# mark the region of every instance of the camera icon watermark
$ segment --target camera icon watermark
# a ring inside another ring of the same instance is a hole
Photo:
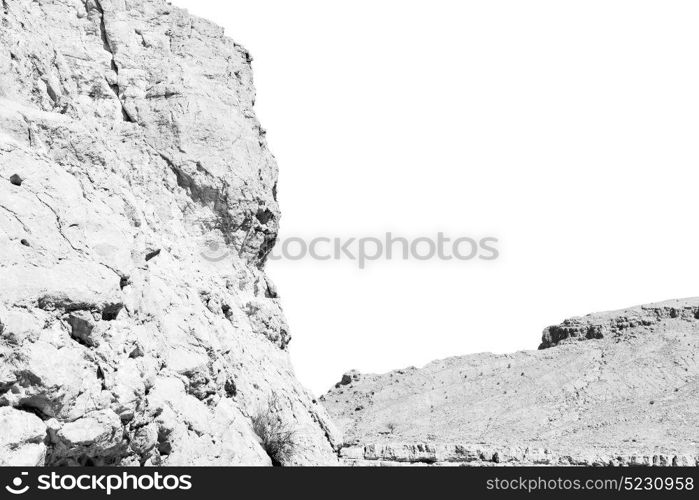
[[[20,476],[15,477],[12,481],[12,485],[6,485],[5,488],[8,492],[14,495],[20,495],[26,493],[29,489],[29,485],[23,485],[23,477],[29,474],[26,472],[21,472]]]
[[[221,242],[212,240],[204,242],[199,255],[205,260],[212,263],[218,263],[228,259],[231,255],[231,249]]]

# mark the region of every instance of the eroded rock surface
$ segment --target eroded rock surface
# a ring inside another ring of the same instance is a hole
[[[277,167],[253,110],[255,99],[249,53],[224,35],[222,29],[159,0],[3,0],[0,13],[0,419],[0,464],[61,464],[271,464],[250,423],[256,412],[271,411],[294,433],[294,453],[289,464],[333,463],[337,458],[331,444],[334,434],[325,412],[296,381],[285,349],[290,339],[276,292],[261,268],[277,236],[279,213],[276,197]],[[276,406],[266,407],[273,394]]]
[[[347,464],[362,465],[438,464],[447,465],[496,465],[519,464],[582,465],[696,465],[699,461],[699,299],[686,299],[575,318],[545,329],[540,350],[503,355],[481,354],[436,361],[421,369],[411,368],[380,375],[349,373],[321,400],[346,437],[340,455]]]

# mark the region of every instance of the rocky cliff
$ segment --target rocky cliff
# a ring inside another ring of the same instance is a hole
[[[323,408],[317,405],[295,379],[285,348],[290,339],[275,290],[263,272],[264,261],[276,238],[279,216],[276,198],[277,168],[253,109],[255,99],[249,53],[224,35],[222,29],[159,0],[3,0],[0,25],[0,435],[0,465],[120,464],[127,465],[334,463],[333,431]],[[292,438],[282,457],[270,455],[260,425],[281,429]]]
[[[392,465],[422,463],[452,465],[552,464],[557,465],[697,465],[699,459],[699,299],[687,299],[571,319],[545,330],[540,350],[503,355],[483,354],[459,357],[434,362],[421,369],[410,368],[380,375],[345,374],[337,386],[321,399],[338,426],[345,432],[345,443],[340,453],[346,463],[358,465]]]

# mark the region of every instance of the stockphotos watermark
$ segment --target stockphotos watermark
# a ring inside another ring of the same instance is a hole
[[[270,260],[298,261],[308,259],[320,261],[345,260],[355,262],[359,269],[365,269],[370,262],[395,259],[421,261],[437,260],[446,261],[471,261],[475,260],[492,261],[498,259],[500,254],[498,238],[492,236],[476,238],[469,236],[451,237],[442,232],[429,236],[407,237],[397,236],[389,232],[380,237],[372,236],[350,237],[335,237],[321,236],[310,238],[296,236],[280,238],[269,256]],[[229,256],[230,252],[217,243],[209,243],[201,253],[202,257],[211,262],[219,262]]]
[[[188,474],[170,474],[158,472],[121,471],[117,473],[100,474],[96,473],[74,474],[70,472],[53,472],[36,476],[36,483],[32,485],[25,483],[29,472],[22,472],[12,480],[10,484],[5,486],[5,490],[13,495],[23,495],[31,489],[42,491],[80,491],[103,492],[107,495],[120,491],[187,491],[192,489],[192,476]]]

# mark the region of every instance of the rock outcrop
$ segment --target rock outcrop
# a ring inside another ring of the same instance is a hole
[[[340,455],[345,463],[356,465],[391,465],[416,464],[467,465],[547,464],[554,465],[698,465],[699,456],[699,299],[686,299],[572,319],[545,329],[540,350],[503,355],[481,354],[436,361],[421,369],[411,368],[377,376],[350,372],[321,400],[346,437]]]
[[[0,15],[0,338],[0,465],[48,464],[195,465],[269,464],[279,460],[268,455],[252,424],[258,414],[265,414],[293,437],[292,452],[284,461],[293,464],[335,463],[334,432],[326,414],[295,379],[286,350],[290,338],[275,289],[264,274],[263,265],[277,235],[279,211],[276,199],[277,167],[253,110],[255,99],[249,53],[225,36],[222,29],[159,0],[3,0]]]

